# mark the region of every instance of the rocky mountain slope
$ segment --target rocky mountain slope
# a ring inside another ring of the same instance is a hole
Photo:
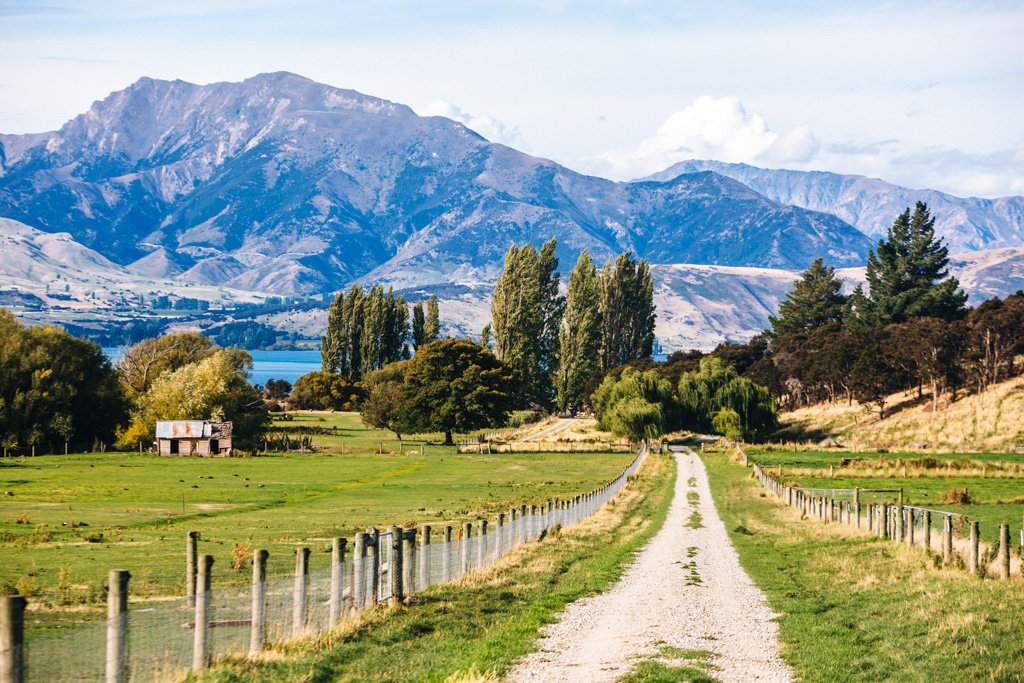
[[[936,228],[954,253],[1003,247],[1024,245],[1024,197],[1016,196],[993,199],[963,198],[928,189],[917,190],[902,187],[874,178],[825,172],[809,172],[760,168],[744,164],[735,164],[713,161],[683,161],[647,179],[666,181],[681,175],[704,171],[711,171],[735,179],[767,197],[779,202],[836,215],[874,238],[885,234],[896,216],[917,201],[927,202],[936,218]]]
[[[0,137],[0,214],[47,232],[62,232],[133,272],[185,282],[289,294],[330,291],[362,276],[408,284],[490,279],[511,242],[538,242],[557,236],[567,265],[586,247],[599,259],[629,249],[654,262],[800,268],[821,254],[836,266],[861,263],[870,243],[863,234],[835,217],[773,202],[732,179],[705,171],[660,182],[618,183],[585,175],[485,140],[455,121],[440,117],[420,117],[403,105],[320,84],[292,74],[274,72],[236,83],[195,84],[144,79],[96,104],[53,133]]]

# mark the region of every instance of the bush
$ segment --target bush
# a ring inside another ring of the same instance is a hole
[[[952,488],[941,494],[940,503],[947,505],[968,505],[973,503],[966,488]]]
[[[363,388],[338,374],[319,371],[314,371],[301,376],[295,381],[288,403],[294,409],[330,410],[349,411],[358,409],[364,396]]]

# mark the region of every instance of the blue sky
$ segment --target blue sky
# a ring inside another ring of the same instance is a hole
[[[861,173],[916,187],[933,187],[963,195],[1024,195],[1024,2],[601,2],[339,2],[259,0],[181,0],[172,3],[111,0],[0,2],[0,133],[52,131],[95,101],[143,76],[204,82],[241,79],[263,71],[289,70],[323,82],[406,103],[420,112],[457,117],[487,137],[587,172],[618,178],[641,177],[687,157],[714,158],[768,166]]]

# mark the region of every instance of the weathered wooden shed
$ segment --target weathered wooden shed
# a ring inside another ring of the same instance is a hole
[[[176,420],[174,421],[157,421],[156,426],[157,449],[158,455],[230,456],[232,451],[232,423],[203,420]]]

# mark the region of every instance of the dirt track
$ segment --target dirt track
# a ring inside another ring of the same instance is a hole
[[[537,651],[518,662],[507,678],[514,682],[613,681],[634,666],[637,657],[654,656],[663,647],[710,651],[709,660],[718,669],[710,674],[721,681],[791,681],[791,673],[778,656],[777,627],[761,593],[744,573],[712,501],[705,470],[699,458],[689,450],[677,454],[679,472],[668,520],[612,590],[571,604],[558,622],[546,628]],[[687,525],[699,514],[703,525],[695,529]]]

